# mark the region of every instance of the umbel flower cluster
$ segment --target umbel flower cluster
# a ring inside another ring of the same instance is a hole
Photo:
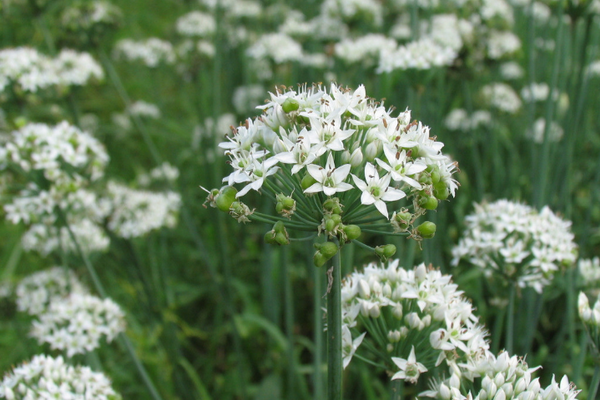
[[[362,229],[385,229],[389,232],[404,232],[418,239],[433,237],[435,224],[427,221],[415,228],[415,219],[438,207],[438,202],[454,195],[458,185],[452,177],[458,166],[440,151],[444,145],[430,136],[430,128],[412,119],[409,109],[393,116],[393,109],[388,109],[381,103],[367,97],[364,86],[352,91],[332,84],[329,91],[317,84],[300,86],[297,90],[281,88],[272,93],[268,102],[261,107],[263,114],[255,119],[247,119],[244,124],[236,128],[221,145],[234,171],[222,180],[227,186],[209,191],[208,202],[244,222],[251,219],[277,223],[266,239],[271,243],[288,244],[287,228],[324,232],[330,237],[338,237],[342,243],[359,237]],[[274,218],[254,211],[240,200],[251,191],[259,191],[273,200],[280,217]],[[337,249],[325,249],[317,264],[334,254]],[[378,217],[365,218],[374,211]],[[398,200],[405,200],[403,208]]]
[[[453,251],[453,264],[457,265],[460,259],[464,259],[481,268],[486,276],[492,278],[499,278],[501,282],[516,284],[520,287],[531,287],[539,292],[550,283],[555,273],[562,268],[570,266],[577,260],[577,248],[570,227],[571,223],[560,218],[545,206],[540,212],[530,206],[505,200],[500,200],[492,203],[476,204],[474,213],[466,217],[466,229],[463,237]]]
[[[74,273],[66,268],[57,266],[47,270],[37,272],[23,279],[16,288],[17,304],[18,311],[24,311],[35,317],[30,334],[41,344],[48,343],[52,349],[66,352],[67,357],[71,357],[76,354],[83,354],[99,347],[101,338],[105,337],[107,342],[111,342],[115,337],[125,329],[125,315],[118,305],[109,299],[101,299],[92,295],[87,287],[81,283]]]
[[[355,272],[346,278],[342,286],[343,340],[344,367],[348,365],[358,346],[362,344],[365,355],[370,353],[376,360],[385,362],[386,369],[391,372],[392,379],[401,379],[413,384],[417,382],[421,374],[434,369],[443,363],[453,370],[459,370],[459,365],[472,363],[475,359],[488,352],[489,347],[485,331],[472,311],[472,305],[451,281],[451,277],[422,264],[409,271],[399,266],[399,260],[392,260],[387,265],[373,263],[366,266],[362,272]],[[352,335],[357,337],[352,341]]]
[[[439,381],[433,381],[431,390],[421,393],[421,396],[434,398],[440,400],[483,400],[502,399],[509,400],[514,399],[547,400],[561,399],[572,400],[580,393],[565,375],[558,384],[553,376],[551,383],[545,388],[540,385],[539,378],[533,378],[531,374],[541,367],[530,368],[523,358],[515,356],[510,356],[507,352],[503,352],[497,357],[488,352],[471,364],[461,366],[460,374],[451,371],[450,378]]]
[[[583,292],[580,292],[578,299],[578,311],[581,319],[591,340],[592,345],[595,351],[596,356],[600,358],[600,296],[591,308],[589,302],[587,295]]]
[[[102,373],[93,371],[87,366],[73,366],[66,363],[61,356],[54,358],[44,355],[36,355],[33,359],[14,368],[12,372],[6,375],[0,385],[0,398],[5,398],[9,400],[42,399],[100,400],[120,400],[122,397],[112,389],[110,380]]]

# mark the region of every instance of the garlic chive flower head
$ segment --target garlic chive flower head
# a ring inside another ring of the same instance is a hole
[[[389,223],[397,211],[401,211],[400,199],[412,216],[400,231],[407,235],[412,231],[415,238],[422,239],[412,225],[415,220],[436,207],[439,202],[455,194],[458,184],[452,176],[457,169],[456,163],[442,153],[443,144],[431,137],[429,128],[420,122],[411,120],[411,113],[407,110],[397,114],[367,96],[363,85],[353,90],[332,84],[328,90],[317,84],[312,86],[302,85],[297,90],[277,88],[265,105],[258,107],[264,111],[261,116],[247,120],[233,130],[220,145],[234,170],[222,180],[226,187],[236,186],[238,191],[225,205],[223,196],[220,204],[226,211],[233,204],[242,204],[242,198],[252,192],[266,193],[271,200],[280,196],[289,197],[296,202],[294,214],[285,214],[287,228],[323,232],[345,241],[341,233],[346,225],[368,226],[361,223],[364,219],[378,224],[377,229],[388,224],[387,232],[398,231],[399,224]],[[256,212],[245,213],[245,218],[276,223],[278,219]],[[214,204],[215,194],[223,192],[222,188],[210,190],[208,204]],[[337,202],[335,209],[325,206],[333,201]],[[326,222],[335,214],[340,221]],[[334,223],[333,229],[324,228]],[[373,213],[373,218],[364,218]]]
[[[497,357],[490,353],[485,354],[468,364],[461,365],[458,370],[449,370],[449,378],[432,382],[430,390],[421,393],[420,396],[443,400],[457,399],[498,400],[528,399],[533,400],[546,400],[557,399],[574,400],[580,392],[569,380],[566,374],[558,383],[553,375],[550,385],[542,388],[539,378],[533,378],[533,373],[541,367],[530,368],[523,358],[515,356],[510,356],[507,352],[503,352]]]
[[[529,206],[507,200],[500,200],[492,203],[475,204],[475,212],[466,218],[466,229],[463,237],[452,251],[454,257],[452,263],[456,265],[463,259],[480,268],[488,278],[499,279],[506,284],[515,284],[521,287],[531,287],[541,293],[542,289],[550,283],[555,273],[574,264],[577,257],[577,248],[570,228],[571,222],[564,220],[556,215],[546,206],[540,212]]]
[[[83,285],[72,271],[60,266],[57,266],[52,268],[32,274],[21,280],[16,289],[16,298],[17,309],[22,312],[26,312],[31,315],[40,315],[46,312],[51,302],[67,297],[69,293],[74,294],[86,294],[90,291]]]
[[[109,299],[101,299],[92,295],[72,293],[68,297],[55,299],[51,301],[47,310],[33,321],[30,335],[40,343],[48,343],[53,350],[65,351],[68,358],[76,354],[84,354],[99,347],[101,338],[105,337],[107,342],[111,342],[115,337],[125,329],[124,314],[118,305]]]
[[[54,358],[44,355],[36,355],[29,361],[21,364],[8,373],[0,383],[0,397],[9,400],[42,399],[49,399],[53,398],[77,400],[121,400],[121,396],[112,389],[110,380],[101,372],[95,372],[87,366],[74,366],[66,363],[61,356]]]
[[[397,259],[385,264],[368,264],[362,272],[356,271],[345,279],[342,288],[342,316],[343,330],[347,329],[351,337],[345,339],[345,343],[353,343],[351,350],[345,353],[345,365],[351,362],[346,358],[358,351],[365,357],[374,356],[379,362],[383,361],[394,379],[402,379],[414,384],[422,373],[439,369],[442,364],[458,369],[460,364],[472,362],[473,358],[487,353],[489,347],[485,331],[472,311],[472,306],[451,281],[451,277],[423,264],[409,270],[401,268]],[[366,342],[370,344],[357,350],[358,344]]]
[[[597,357],[600,357],[600,296],[591,308],[590,306],[588,298],[584,292],[580,292],[578,299],[578,308],[579,316],[585,327]]]

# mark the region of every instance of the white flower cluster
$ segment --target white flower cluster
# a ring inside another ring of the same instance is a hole
[[[192,11],[179,18],[176,23],[176,29],[179,34],[191,37],[206,37],[214,34],[216,27],[214,16],[209,14],[198,11]]]
[[[326,0],[322,3],[321,10],[321,14],[333,18],[349,22],[357,20],[365,20],[376,26],[380,26],[383,21],[383,8],[381,4],[374,0]]]
[[[181,198],[179,194],[174,192],[157,193],[132,189],[115,182],[109,182],[107,186],[107,195],[110,200],[112,209],[108,221],[108,229],[112,231],[117,235],[124,238],[140,237],[155,229],[166,227],[172,228],[176,225],[178,213],[181,203]]]
[[[460,130],[465,131],[474,130],[483,127],[491,126],[492,118],[489,112],[485,110],[481,110],[475,111],[469,116],[466,110],[462,109],[453,109],[448,115],[445,120],[445,126],[451,130]]]
[[[487,52],[489,59],[498,60],[506,56],[512,55],[520,49],[521,49],[522,45],[519,37],[510,31],[503,31],[491,30],[487,39]]]
[[[21,280],[16,289],[16,304],[19,311],[34,315],[40,315],[46,312],[51,302],[64,298],[70,294],[87,294],[88,290],[79,280],[72,271],[64,267],[57,266],[49,269],[32,274]]]
[[[131,104],[127,111],[130,115],[134,115],[142,117],[146,117],[154,119],[159,119],[161,116],[161,112],[159,108],[154,104],[139,100]]]
[[[247,55],[254,59],[271,59],[274,63],[279,64],[287,62],[300,61],[303,57],[303,50],[301,45],[289,36],[283,33],[268,33],[261,36],[247,51]]]
[[[173,64],[175,61],[175,52],[171,43],[157,38],[151,38],[141,41],[137,41],[130,39],[124,39],[116,43],[113,55],[117,58],[124,58],[128,61],[140,61],[148,67],[156,67],[161,63]]]
[[[578,259],[578,268],[582,283],[584,287],[594,288],[600,295],[600,257],[595,257],[591,259]]]
[[[526,205],[506,200],[500,200],[492,203],[475,204],[475,212],[466,217],[466,230],[463,237],[453,251],[453,265],[457,265],[460,259],[465,259],[482,269],[488,277],[497,276],[521,287],[531,287],[541,293],[544,286],[549,285],[555,272],[576,262],[577,248],[570,227],[571,223],[558,217],[546,206],[540,212]]]
[[[54,358],[44,355],[36,355],[29,361],[14,368],[12,372],[6,375],[0,385],[0,397],[9,400],[48,399],[91,400],[120,400],[121,396],[112,389],[110,380],[102,373],[93,371],[87,366],[73,366],[66,363],[61,356]]]
[[[504,112],[511,114],[515,114],[521,109],[522,103],[518,95],[510,85],[498,82],[484,86],[481,91],[484,100],[492,107]]]
[[[332,84],[329,93],[320,86],[302,86],[298,92],[291,90],[278,91],[271,94],[271,101],[261,107],[264,111],[263,115],[236,128],[226,142],[220,144],[229,158],[234,171],[222,180],[228,185],[245,184],[235,197],[240,198],[251,190],[260,190],[271,175],[290,177],[290,184],[297,185],[298,190],[282,189],[302,203],[306,197],[321,193],[327,197],[338,196],[342,203],[349,199],[347,206],[361,207],[355,199],[360,198],[360,204],[375,207],[384,217],[389,218],[386,202],[392,202],[413,194],[417,200],[431,200],[437,207],[437,201],[445,199],[456,191],[458,184],[452,177],[457,165],[440,152],[444,144],[431,139],[429,127],[412,120],[408,110],[395,117],[383,105],[367,97],[363,85],[356,90],[345,89]],[[421,216],[424,210],[417,204],[414,210]],[[344,211],[351,213],[351,207]]]
[[[400,45],[397,49],[387,52],[382,52],[377,72],[382,73],[390,72],[398,69],[402,70],[411,69],[424,70],[451,65],[457,56],[457,52],[450,47],[441,45],[429,38],[425,38],[411,42],[405,45]]]
[[[255,110],[255,105],[261,103],[265,96],[265,88],[261,85],[248,85],[242,86],[236,88],[233,94],[232,103],[237,113],[241,115],[246,115]]]
[[[37,319],[33,321],[30,335],[40,343],[48,343],[53,350],[65,351],[69,358],[76,354],[84,354],[99,347],[101,338],[105,337],[107,342],[111,342],[118,334],[124,331],[125,327],[124,315],[119,306],[110,299],[101,299],[95,296],[85,294],[71,293],[68,297],[52,300],[45,312],[38,315]]]
[[[510,356],[507,352],[503,352],[497,357],[488,352],[484,355],[469,365],[462,365],[460,375],[452,370],[450,378],[435,382],[431,390],[421,393],[421,396],[430,397],[440,400],[490,400],[494,399],[513,400],[521,399],[538,400],[552,400],[557,399],[574,400],[580,392],[569,380],[566,374],[558,384],[553,376],[551,384],[544,388],[540,385],[539,378],[533,378],[532,374],[541,367],[530,368],[524,360],[516,356]]]
[[[408,271],[399,266],[399,260],[393,260],[386,265],[373,263],[366,266],[362,272],[355,272],[343,280],[342,292],[343,329],[346,333],[343,346],[344,366],[348,365],[352,356],[363,339],[373,341],[376,346],[368,346],[379,350],[378,358],[390,360],[400,369],[392,379],[403,379],[415,384],[420,373],[437,367],[444,361],[454,369],[459,369],[459,363],[467,363],[487,352],[489,347],[483,327],[478,324],[478,319],[472,312],[472,304],[463,297],[456,284],[451,283],[451,277],[423,264]],[[354,331],[365,331],[353,342],[350,335],[350,328]]]
[[[521,96],[525,102],[537,102],[546,101],[550,93],[550,88],[547,83],[541,82],[543,83],[532,83],[531,85],[524,87],[521,91]],[[553,93],[553,100],[557,100],[560,94],[555,90]]]
[[[348,38],[336,43],[334,51],[336,56],[349,64],[361,62],[366,66],[371,66],[376,64],[380,58],[380,54],[396,50],[397,46],[396,41],[381,34],[371,33],[354,39]]]
[[[544,142],[545,124],[545,118],[538,118],[534,123],[532,129],[526,132],[526,136],[535,142],[540,144]],[[560,140],[563,136],[564,132],[563,128],[555,121],[551,121],[550,126],[548,130],[548,140],[551,142],[556,142]]]
[[[62,25],[73,28],[74,27],[82,29],[89,29],[99,24],[111,25],[116,24],[122,15],[120,8],[110,2],[102,0],[97,0],[93,1],[88,1],[66,9],[62,16]]]
[[[600,76],[600,60],[598,60],[590,63],[587,68],[587,75],[588,73],[590,77],[596,77]]]
[[[20,90],[31,92],[57,85],[61,86],[84,85],[93,78],[102,79],[104,75],[102,68],[88,53],[81,53],[67,49],[63,49],[56,58],[48,57],[31,48],[25,47],[19,47],[0,50],[0,93],[4,91],[9,84],[13,83],[17,85]]]
[[[513,61],[509,61],[504,63],[500,65],[500,74],[504,80],[515,80],[519,79],[523,77],[525,73],[522,67],[518,63]]]
[[[174,167],[169,162],[164,162],[159,166],[151,170],[147,173],[139,174],[137,178],[137,181],[140,186],[147,187],[151,185],[152,183],[157,181],[173,183],[178,179],[180,173],[178,168]]]
[[[88,180],[96,180],[102,177],[109,157],[102,143],[89,134],[64,121],[54,127],[40,123],[31,123],[12,133],[11,139],[0,151],[0,170],[5,169],[9,166],[18,168],[23,173],[41,171],[46,179],[60,186],[74,185],[80,186]]]

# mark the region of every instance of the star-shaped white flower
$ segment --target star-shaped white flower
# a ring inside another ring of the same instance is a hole
[[[363,192],[361,196],[361,203],[364,205],[369,205],[374,204],[381,214],[389,219],[387,208],[384,202],[387,201],[395,201],[401,199],[407,195],[402,191],[389,186],[391,178],[389,173],[387,174],[381,178],[380,178],[376,168],[373,164],[367,162],[365,166],[365,176],[366,182],[352,174],[353,179],[357,187]]]
[[[343,192],[354,188],[351,184],[343,182],[347,177],[351,168],[350,164],[345,164],[338,168],[335,167],[333,155],[329,153],[325,169],[324,167],[312,164],[307,166],[307,171],[317,182],[303,191],[306,193],[313,193],[324,192],[326,196],[331,196],[338,192]]]
[[[350,331],[347,325],[342,326],[342,342],[343,368],[345,369],[349,364],[358,347],[359,347],[363,340],[366,334],[366,331],[356,338],[357,339],[352,340],[352,336]]]
[[[412,384],[416,384],[421,373],[429,371],[423,364],[416,361],[414,346],[412,346],[411,352],[408,358],[408,360],[396,357],[392,357],[392,361],[400,368],[400,371],[393,375],[392,380],[402,379]]]

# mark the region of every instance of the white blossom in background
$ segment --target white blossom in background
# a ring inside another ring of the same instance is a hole
[[[540,144],[544,142],[544,138],[545,128],[546,123],[545,118],[538,118],[534,123],[532,129],[527,131],[526,136],[535,142]],[[548,140],[551,142],[556,142],[560,140],[564,135],[564,131],[562,127],[555,121],[551,121],[550,126],[548,132]]]
[[[62,14],[61,21],[64,26],[75,27],[82,29],[89,29],[99,24],[112,25],[116,24],[122,16],[121,10],[115,5],[107,1],[98,0],[82,3],[75,7],[68,7]]]
[[[588,65],[587,70],[587,74],[591,77],[596,77],[600,76],[600,59],[596,61],[592,62]]]
[[[522,99],[526,102],[537,102],[546,101],[550,93],[550,88],[547,83],[541,82],[543,83],[532,83],[531,85],[524,87],[521,91],[521,95]],[[553,90],[553,100],[557,100],[559,96],[558,90]]]
[[[430,20],[424,36],[428,37],[440,45],[446,47],[448,47],[457,52],[460,51],[466,41],[473,41],[474,27],[469,21],[460,19],[454,14],[435,14]]]
[[[70,86],[74,85],[81,86],[86,84],[92,79],[102,79],[104,75],[102,68],[88,53],[82,53],[67,49],[63,49],[56,58],[46,56],[31,48],[25,47],[19,47],[0,50],[0,94],[12,82],[22,90],[29,92],[35,92],[56,85]]]
[[[467,111],[463,109],[453,109],[446,117],[444,122],[446,127],[451,130],[460,130],[467,131],[490,126],[492,121],[491,114],[485,110],[474,111],[471,115],[468,115]]]
[[[55,358],[44,355],[36,355],[32,359],[17,366],[11,372],[6,374],[0,385],[0,397],[9,400],[54,399],[85,400],[120,400],[121,396],[112,389],[110,380],[102,372],[95,372],[87,366],[74,366],[65,362],[61,356]]]
[[[546,206],[540,212],[527,205],[507,200],[499,200],[492,203],[475,204],[475,212],[466,217],[466,229],[457,246],[452,250],[453,258],[452,264],[456,265],[463,259],[480,268],[488,278],[494,277],[522,287],[531,287],[541,293],[544,287],[550,284],[555,273],[574,264],[577,258],[577,248],[570,228],[571,222],[564,220],[556,215]]]
[[[449,369],[448,374],[449,378],[433,381],[431,390],[423,392],[418,396],[428,397],[440,400],[457,399],[494,399],[515,400],[519,399],[540,400],[557,399],[574,400],[580,392],[569,380],[566,375],[557,383],[554,374],[551,383],[546,387],[542,387],[538,378],[533,377],[534,372],[542,367],[529,367],[524,358],[516,356],[510,356],[507,352],[503,352],[496,356],[488,352],[473,359],[471,363],[463,365],[456,369]]]
[[[371,23],[375,26],[380,26],[383,22],[383,6],[378,1],[372,0],[325,0],[321,6],[321,14],[336,19],[340,19],[346,22],[349,22],[357,20],[364,20]]]
[[[504,112],[511,114],[517,113],[522,108],[522,101],[512,87],[504,83],[494,83],[484,86],[481,90],[482,97],[490,106]]]
[[[261,85],[256,84],[254,85],[249,85],[237,87],[234,91],[233,95],[232,102],[237,114],[244,115],[254,111],[257,104],[261,104],[264,100],[265,96],[265,88]]]
[[[231,132],[232,127],[237,124],[235,116],[230,113],[225,113],[218,117],[216,127],[211,116],[204,120],[203,124],[195,126],[191,145],[193,149],[198,149],[202,141],[208,141],[208,143],[214,143],[214,148],[216,148],[221,139]],[[206,151],[213,150],[211,146],[210,148],[205,148]],[[213,153],[212,157],[214,157]],[[214,158],[210,160],[214,160]]]
[[[21,280],[17,286],[15,292],[17,309],[22,312],[26,312],[31,315],[39,315],[43,314],[47,311],[49,306],[53,301],[64,298],[72,294],[86,294],[90,291],[83,285],[72,271],[64,267],[56,266],[49,269],[37,272],[30,275]]]
[[[140,61],[148,67],[156,67],[161,63],[172,64],[176,61],[175,52],[171,43],[157,38],[150,38],[145,40],[137,41],[130,39],[123,39],[116,43],[113,53],[117,59],[124,59],[128,61]]]
[[[158,106],[154,104],[139,100],[131,104],[127,111],[130,115],[134,115],[142,117],[146,117],[154,119],[159,119],[161,116],[161,112]]]
[[[521,39],[511,31],[500,31],[494,30],[490,32],[486,43],[488,56],[492,59],[497,60],[507,56],[510,56],[522,48]]]
[[[395,50],[381,53],[379,64],[376,71],[379,73],[384,73],[396,70],[405,70],[409,69],[426,70],[438,67],[443,67],[451,65],[458,55],[452,48],[440,45],[428,37],[419,40],[411,42],[405,45],[401,45]]]
[[[208,37],[214,34],[216,27],[216,23],[213,15],[198,11],[192,11],[178,18],[176,25],[176,30],[179,34],[190,37]]]
[[[174,166],[167,162],[163,162],[160,166],[154,168],[147,173],[143,173],[138,175],[136,180],[139,185],[143,187],[148,187],[154,182],[166,182],[170,184],[174,184],[178,178],[180,173],[178,168]]]
[[[590,290],[597,296],[600,292],[600,257],[595,257],[591,259],[578,259],[578,267],[580,278],[580,285],[586,288],[586,290]]]
[[[481,7],[479,12],[483,20],[486,21],[497,19],[503,20],[511,26],[513,25],[514,21],[513,9],[509,3],[504,0],[481,0]]]
[[[522,67],[518,63],[513,61],[509,61],[504,63],[500,65],[500,74],[504,80],[515,80],[519,79],[523,77],[525,73]]]
[[[118,305],[110,299],[101,299],[95,296],[86,294],[72,293],[66,297],[53,299],[44,313],[38,315],[32,323],[31,336],[37,340],[39,344],[48,343],[53,350],[64,351],[69,358],[77,354],[84,354],[100,347],[100,341],[103,337],[109,344],[117,335],[125,330],[125,323],[124,314]]]
[[[114,182],[109,182],[107,186],[107,199],[110,203],[111,209],[108,219],[108,229],[112,231],[119,237],[127,238],[140,237],[152,231],[163,227],[172,228],[176,225],[181,204],[181,196],[177,193],[169,191],[162,193],[157,193],[144,190],[135,190]]]
[[[578,314],[586,329],[585,329],[592,345],[593,350],[596,356],[600,355],[600,297],[594,296],[598,298],[591,308],[589,302],[587,295],[583,292],[579,292],[578,301]]]
[[[335,56],[349,64],[360,63],[368,67],[376,64],[382,52],[394,51],[397,47],[396,41],[381,34],[370,33],[355,39],[348,38],[336,43],[334,49]]]
[[[306,21],[305,16],[302,12],[295,10],[291,10],[286,14],[286,18],[280,26],[279,25],[278,31],[287,35],[294,38],[307,38],[312,37],[314,32],[315,28],[313,21]]]
[[[385,264],[372,263],[346,277],[342,286],[342,317],[343,329],[348,329],[360,342],[370,341],[369,349],[376,352],[379,362],[384,362],[394,374],[392,379],[401,379],[414,384],[422,373],[436,369],[442,364],[456,368],[460,365],[473,362],[474,358],[488,353],[489,346],[485,331],[474,314],[472,305],[451,281],[451,277],[423,264],[408,270],[401,267],[398,259]]]
[[[247,54],[250,58],[257,59],[271,59],[276,64],[280,64],[288,62],[300,61],[303,56],[303,51],[302,46],[288,35],[281,33],[267,33],[258,38],[256,42],[247,49]]]

